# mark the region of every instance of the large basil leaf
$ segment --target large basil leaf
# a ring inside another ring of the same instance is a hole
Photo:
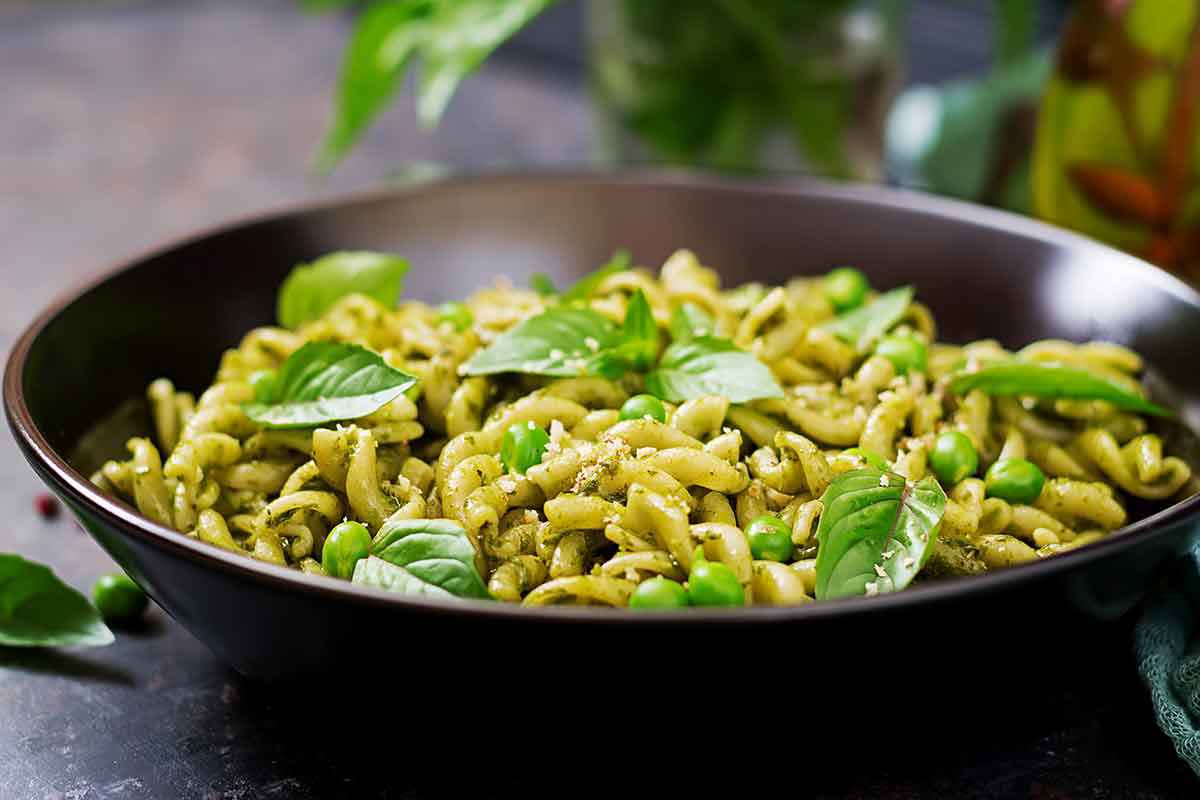
[[[961,394],[978,389],[990,395],[1010,396],[1017,395],[1030,395],[1039,397],[1105,401],[1119,408],[1157,416],[1171,416],[1170,411],[1153,403],[1119,383],[1081,368],[1058,363],[1011,360],[990,362],[973,371],[960,373],[952,378],[949,386],[951,391]]]
[[[715,322],[711,315],[698,305],[686,301],[673,311],[669,331],[674,342],[683,342],[702,337],[713,335],[716,327]]]
[[[615,379],[631,369],[644,369],[652,364],[658,350],[658,328],[645,295],[639,290],[631,297],[623,325],[619,328],[604,316],[588,308],[562,305],[551,308],[518,324],[501,335],[487,348],[475,354],[462,368],[466,375],[482,375],[509,372],[565,377],[592,375]]]
[[[343,59],[333,123],[324,144],[319,164],[324,171],[334,166],[387,104],[402,83],[405,71],[419,59],[422,65],[418,94],[418,113],[423,124],[435,125],[460,81],[479,67],[492,51],[555,1],[545,0],[377,0],[359,18]],[[317,7],[336,4],[336,0],[306,0]]]
[[[833,481],[821,498],[823,509],[817,533],[819,545],[816,566],[816,596],[818,600],[898,591],[909,584],[927,560],[937,536],[947,498],[936,480],[930,477],[916,483],[909,482],[901,475],[872,468],[865,468],[844,473]]]
[[[322,315],[344,296],[357,293],[371,297],[390,308],[395,307],[402,291],[404,278],[408,270],[408,262],[394,255],[370,252],[337,252],[325,256],[309,264],[298,265],[289,275],[282,286],[278,298],[277,315],[281,326],[295,328]]]
[[[454,521],[443,519],[392,519],[385,522],[372,542],[371,551],[372,555],[405,572],[415,580],[457,597],[486,598],[490,596],[475,564],[476,552],[464,529]],[[405,583],[405,593],[414,593],[413,588]]]
[[[0,645],[24,647],[55,646],[97,646],[110,644],[115,638],[102,620],[99,613],[83,595],[60,581],[48,567],[24,559],[14,554],[0,554]]]
[[[672,402],[680,402],[708,395],[722,395],[734,403],[741,403],[756,399],[783,396],[783,392],[768,367],[751,354],[739,349],[729,340],[708,336],[686,341],[673,343],[664,353],[657,367],[646,376],[646,390],[662,399]]]
[[[327,173],[357,141],[373,119],[386,108],[399,87],[404,69],[419,44],[419,37],[411,34],[425,17],[424,2],[376,2],[361,13],[356,22],[344,54],[338,83],[334,117],[323,143],[317,162],[317,172]]]
[[[416,378],[387,364],[377,353],[355,345],[321,341],[306,344],[290,356],[280,369],[278,380],[267,397],[243,407],[247,416],[264,427],[277,429],[308,428],[334,422],[357,419],[375,412],[415,384]]]
[[[402,567],[397,566],[374,556],[370,556],[357,561],[351,579],[353,583],[370,586],[391,592],[408,595],[419,595],[446,598],[454,597],[451,593],[435,585],[424,582]]]
[[[840,315],[832,320],[823,323],[820,327],[841,339],[855,346],[859,353],[869,352],[877,340],[901,320],[911,303],[914,295],[913,287],[901,287],[882,294],[866,305]]]
[[[510,372],[566,377],[588,374],[617,378],[626,370],[612,352],[620,340],[619,332],[612,322],[600,314],[585,308],[556,307],[523,321],[499,336],[491,345],[475,354],[463,367],[466,375],[483,375]]]

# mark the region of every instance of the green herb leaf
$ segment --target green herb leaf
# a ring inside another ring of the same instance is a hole
[[[711,336],[672,344],[665,352],[656,369],[646,376],[646,390],[660,398],[674,403],[709,395],[723,395],[735,404],[762,398],[783,396],[783,391],[768,368],[752,354],[740,350],[731,341]]]
[[[685,302],[673,311],[670,326],[670,333],[674,342],[684,342],[703,337],[714,335],[715,327],[715,320],[701,307],[693,303]]]
[[[282,285],[278,299],[277,315],[281,325],[293,329],[324,314],[340,299],[351,294],[364,294],[391,308],[396,306],[403,287],[403,280],[408,270],[408,261],[393,255],[369,252],[335,252],[308,264],[297,265]]]
[[[390,366],[377,354],[359,346],[326,341],[307,343],[290,356],[281,367],[276,385],[271,389],[269,402],[254,402],[244,406],[245,413],[257,423],[272,429],[308,428],[334,422],[357,419],[377,411],[416,383],[415,377]]]
[[[552,4],[556,0],[441,0],[424,4],[430,8],[430,13],[419,34],[422,69],[418,101],[418,117],[428,128],[436,125],[460,81],[480,67],[492,52]]]
[[[1059,363],[1010,360],[989,363],[972,372],[964,372],[952,377],[949,386],[951,391],[961,395],[977,388],[987,394],[1003,396],[1026,395],[1056,399],[1103,400],[1121,409],[1158,416],[1172,416],[1170,411],[1149,401],[1120,383],[1080,368]]]
[[[584,308],[556,307],[521,322],[501,335],[487,348],[476,353],[463,367],[467,375],[482,375],[511,372],[564,377],[583,375],[596,375],[613,379],[624,373],[629,367],[614,351],[620,341],[620,334],[612,322],[598,313]]]
[[[360,15],[343,58],[334,118],[319,160],[319,170],[326,171],[333,167],[384,109],[403,82],[405,72],[418,58],[422,63],[418,97],[418,112],[423,125],[435,126],[460,81],[479,67],[492,51],[555,1],[543,0],[378,0]],[[309,4],[318,7],[339,4],[337,0],[308,0]]]
[[[0,645],[22,647],[65,646],[102,646],[114,641],[113,634],[103,622],[99,613],[83,595],[60,581],[48,567],[22,558],[14,554],[0,554]]]
[[[386,521],[372,542],[371,551],[372,555],[403,571],[420,583],[457,597],[491,598],[476,566],[476,552],[464,529],[458,524],[446,519],[398,519],[393,517]],[[405,582],[403,592],[415,593],[410,582]],[[358,569],[354,577],[358,581]],[[401,582],[397,575],[395,583]]]
[[[427,11],[426,4],[417,0],[402,2],[376,2],[359,15],[344,53],[339,77],[333,121],[325,137],[317,163],[318,173],[328,173],[359,139],[373,119],[385,109],[400,86],[404,70],[420,44],[422,28]]]
[[[618,354],[621,359],[628,362],[633,369],[643,371],[651,367],[658,355],[659,343],[658,327],[647,299],[643,291],[639,288],[630,298],[623,325],[620,332],[620,341],[617,347]]]
[[[370,556],[356,562],[351,581],[357,584],[370,586],[391,592],[408,595],[420,595],[447,598],[454,597],[451,593],[435,585],[424,582],[406,570],[374,556]]]
[[[914,295],[912,287],[901,287],[882,294],[868,304],[840,315],[834,319],[823,323],[820,327],[854,346],[860,354],[869,352],[878,339],[900,321],[909,307]]]
[[[947,497],[932,476],[913,484],[897,473],[866,468],[848,472],[837,477],[822,496],[823,510],[817,532],[819,544],[816,566],[816,596],[818,600],[898,591],[908,585],[926,562],[936,540]]]
[[[597,287],[610,275],[628,270],[631,265],[631,258],[628,251],[622,249],[615,252],[609,262],[584,277],[570,287],[562,294],[561,299],[562,303],[586,302]]]
[[[551,297],[557,295],[557,289],[551,279],[544,273],[538,272],[530,276],[530,288],[543,297]]]

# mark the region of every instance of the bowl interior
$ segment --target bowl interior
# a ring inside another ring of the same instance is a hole
[[[677,247],[690,247],[730,285],[749,280],[776,282],[850,263],[864,270],[877,288],[911,284],[937,317],[941,338],[956,342],[988,337],[1014,348],[1038,338],[1103,339],[1134,347],[1153,365],[1155,381],[1194,429],[1200,421],[1200,372],[1194,369],[1189,346],[1200,326],[1200,300],[1180,283],[1126,255],[1015,216],[908,193],[810,183],[751,184],[709,179],[567,175],[450,180],[396,194],[370,196],[228,228],[155,254],[93,286],[49,316],[29,347],[21,382],[26,404],[38,428],[58,454],[69,454],[86,431],[162,375],[193,391],[208,386],[222,352],[252,328],[273,322],[276,290],[292,265],[340,248],[399,252],[412,262],[405,295],[433,302],[460,297],[504,274],[521,285],[534,272],[546,272],[562,285],[605,261],[618,246],[630,249],[637,263],[656,266]]]

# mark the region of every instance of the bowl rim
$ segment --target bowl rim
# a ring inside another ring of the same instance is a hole
[[[793,175],[730,177],[689,171],[647,168],[609,169],[550,168],[453,173],[404,185],[367,189],[243,214],[171,239],[116,261],[96,275],[59,294],[20,334],[9,353],[3,380],[4,405],[8,422],[23,452],[40,476],[88,513],[160,550],[164,549],[195,564],[280,589],[305,592],[310,596],[450,617],[470,616],[524,623],[581,622],[628,625],[692,625],[797,622],[836,619],[848,614],[886,614],[921,605],[978,597],[1066,573],[1137,546],[1139,537],[1165,532],[1200,512],[1200,494],[1183,499],[1090,545],[1010,569],[940,581],[874,597],[852,597],[793,606],[755,606],[733,609],[691,609],[686,614],[670,611],[614,613],[613,609],[569,606],[528,607],[511,603],[412,598],[268,563],[208,545],[142,516],[131,506],[100,491],[51,446],[36,424],[24,398],[23,383],[28,354],[39,335],[67,308],[109,280],[148,261],[216,235],[279,219],[369,205],[437,190],[493,184],[661,186],[724,192],[812,197],[904,211],[1041,242],[1078,252],[1104,254],[1116,267],[1200,309],[1200,294],[1177,278],[1147,262],[1076,233],[1012,213],[912,190],[862,184],[846,184]]]

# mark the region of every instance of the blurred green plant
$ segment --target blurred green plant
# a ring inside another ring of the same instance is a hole
[[[598,48],[592,74],[599,101],[610,104],[622,125],[659,161],[730,168],[752,167],[768,132],[781,129],[812,170],[835,176],[855,175],[846,147],[847,132],[861,110],[862,94],[829,51],[817,53],[818,36],[829,37],[829,22],[864,4],[859,0],[713,0],[701,3],[678,0],[605,0],[623,16],[633,53],[612,54],[612,42]],[[479,67],[494,50],[558,0],[376,0],[362,6],[343,58],[333,118],[316,163],[319,172],[330,172],[394,98],[410,69],[420,70],[416,86],[418,116],[425,126],[435,126],[460,82]],[[1003,62],[1013,61],[1028,50],[1036,16],[1036,0],[995,0],[997,48]],[[906,15],[907,0],[877,0],[871,5],[897,28]],[[356,0],[299,0],[310,11],[358,8]]]
[[[1035,47],[1036,3],[1019,0],[997,0],[994,7],[995,27],[994,57],[991,69],[981,77],[953,81],[939,86],[915,86],[900,96],[890,116],[887,133],[888,166],[891,173],[903,184],[966,200],[986,203],[1025,213],[1031,212],[1030,167],[1037,101],[1051,68],[1050,51]]]

